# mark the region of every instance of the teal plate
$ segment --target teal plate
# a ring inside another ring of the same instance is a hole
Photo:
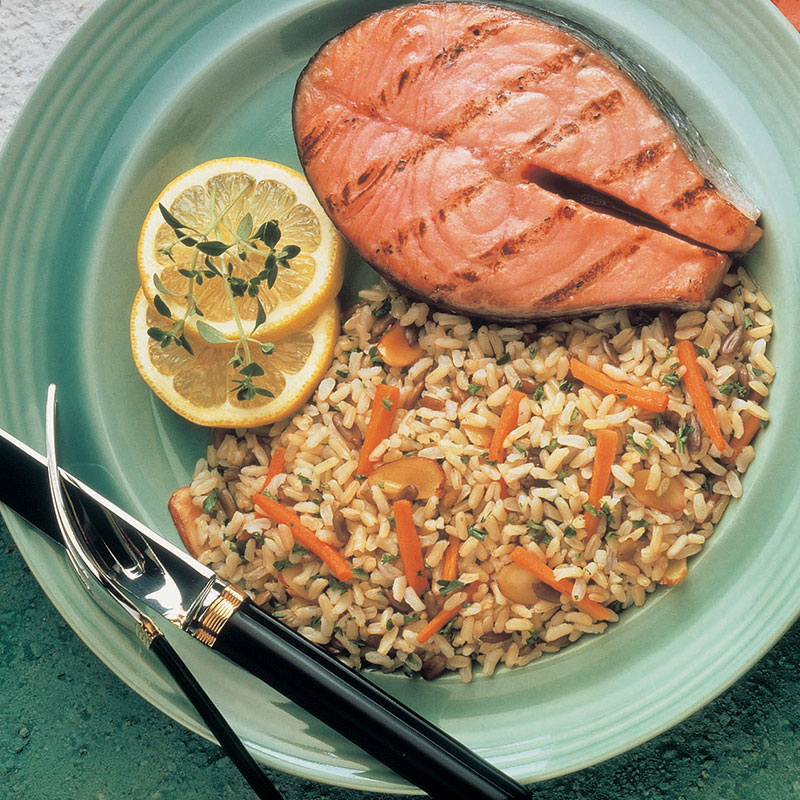
[[[135,261],[137,233],[151,200],[170,179],[205,159],[233,155],[260,157],[298,166],[290,125],[290,99],[299,71],[322,42],[381,3],[358,0],[164,0],[160,2],[109,0],[79,29],[33,94],[0,157],[0,183],[4,188],[0,233],[0,426],[42,450],[45,390],[50,381],[59,385],[64,465],[130,512],[177,541],[166,508],[167,493],[188,481],[195,459],[205,451],[209,434],[178,418],[153,397],[134,369],[127,340],[128,313],[138,282]],[[375,681],[524,783],[579,769],[624,751],[671,726],[708,702],[757,661],[795,619],[800,605],[800,498],[793,485],[800,439],[795,415],[800,354],[793,337],[798,290],[800,151],[800,39],[767,1],[555,0],[547,6],[594,27],[665,83],[723,161],[763,209],[764,237],[746,263],[775,305],[776,334],[768,352],[780,371],[768,404],[774,420],[758,439],[757,458],[745,478],[745,499],[732,505],[703,553],[693,560],[688,581],[655,594],[644,608],[628,612],[605,636],[585,639],[555,656],[463,686],[454,676],[429,683],[376,674]],[[171,638],[253,751],[266,765],[314,780],[361,789],[404,792],[410,788],[378,763],[202,645],[177,632]],[[101,660],[151,703],[193,730],[208,736],[203,725],[103,597],[90,597],[73,576],[61,552],[8,511],[7,523],[26,561],[58,610]],[[353,261],[349,289],[367,274]]]

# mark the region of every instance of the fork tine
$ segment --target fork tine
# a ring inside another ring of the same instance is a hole
[[[122,608],[140,624],[143,616],[133,604],[108,577],[98,557],[99,551],[89,546],[83,527],[72,502],[66,493],[57,460],[55,425],[56,399],[56,386],[51,384],[48,389],[46,409],[46,451],[49,487],[57,521],[61,530],[69,557],[86,588],[91,591],[90,575],[99,582],[113,597]]]

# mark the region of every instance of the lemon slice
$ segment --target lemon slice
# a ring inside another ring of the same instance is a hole
[[[207,254],[235,279],[249,282],[264,271],[268,248],[266,243],[255,236],[262,225],[276,219],[281,237],[275,248],[277,254],[287,245],[299,247],[301,252],[288,261],[288,266],[278,266],[273,284],[263,277],[253,297],[248,291],[233,297],[246,335],[269,342],[310,322],[338,291],[343,281],[345,249],[344,241],[323,210],[304,177],[293,169],[271,162],[241,157],[216,159],[199,165],[179,176],[163,189],[149,210],[141,231],[137,256],[141,284],[151,305],[158,293],[175,317],[182,317],[188,304],[184,297],[191,288],[202,317],[190,316],[186,328],[196,332],[198,318],[209,324],[230,340],[238,339],[239,331],[231,309],[225,280],[201,275],[199,283],[184,272],[204,269]],[[173,225],[168,224],[158,206],[163,205],[173,217]],[[229,245],[223,254],[214,254],[220,245]],[[181,235],[188,237],[190,247],[178,240]],[[212,250],[211,254],[199,250],[195,243]],[[175,230],[175,220],[184,226]],[[266,315],[260,314],[257,299]]]
[[[168,328],[172,323],[149,305],[143,291],[139,290],[134,301],[130,323],[132,353],[138,371],[156,395],[178,414],[199,425],[229,428],[257,427],[288,417],[306,402],[330,365],[338,335],[339,315],[336,299],[329,301],[313,322],[275,342],[271,354],[265,355],[259,346],[251,344],[251,359],[264,370],[254,381],[256,386],[271,393],[274,397],[258,395],[248,400],[238,400],[234,382],[242,376],[229,364],[236,344],[210,344],[199,337],[187,335],[195,355],[174,344],[164,347],[147,333],[150,327]]]

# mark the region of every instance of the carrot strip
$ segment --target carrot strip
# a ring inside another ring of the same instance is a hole
[[[399,551],[408,585],[420,596],[429,588],[421,547],[417,530],[413,520],[411,503],[407,500],[398,500],[393,503],[393,511]]]
[[[372,451],[389,435],[394,414],[399,405],[399,388],[380,383],[376,388],[376,390],[371,409],[370,419],[365,434],[358,465],[358,473],[365,476],[370,474],[375,468],[375,463],[370,458]]]
[[[761,420],[753,415],[748,414],[744,420],[743,424],[744,430],[742,436],[733,438],[730,443],[733,451],[727,460],[732,463],[736,459],[743,449],[751,443],[756,434],[761,428]]]
[[[462,605],[457,605],[453,608],[440,611],[418,632],[417,637],[418,643],[423,644],[442,629],[449,621],[459,614],[462,609]],[[470,600],[481,584],[479,583],[472,583],[467,586],[465,590]]]
[[[285,462],[286,448],[280,447],[274,450],[264,482],[259,492],[263,492],[266,487],[275,476],[285,471]]]
[[[511,559],[543,582],[564,594],[571,595],[574,583],[566,579],[557,580],[553,571],[546,563],[525,548],[518,546],[511,553]],[[599,603],[585,597],[579,601],[575,601],[577,606],[599,620],[608,620],[611,615],[610,610]]]
[[[611,470],[616,453],[618,438],[616,431],[608,429],[601,429],[596,432],[596,446],[591,480],[588,495],[588,502],[598,511],[600,499],[607,491],[611,476]],[[599,517],[589,511],[584,512],[585,529],[588,536],[594,535],[598,526]]]
[[[448,547],[445,552],[441,576],[442,580],[451,581],[456,579],[458,575],[458,562],[460,543],[460,538],[450,534]]]
[[[572,357],[570,361],[570,370],[575,378],[592,387],[608,394],[614,394],[625,403],[636,406],[645,410],[661,413],[666,410],[668,404],[669,396],[666,392],[641,388],[625,382],[616,380]]]
[[[681,340],[676,345],[676,354],[681,365],[686,369],[682,379],[685,389],[691,398],[703,429],[720,452],[724,452],[727,446],[714,412],[711,398],[705,384],[705,380],[697,360],[695,346],[691,341]]]
[[[499,422],[494,431],[489,447],[489,458],[501,464],[505,458],[505,452],[503,448],[503,444],[506,438],[517,425],[519,406],[522,399],[526,396],[522,391],[512,390],[507,397]]]
[[[255,494],[252,499],[258,510],[275,522],[285,524],[291,529],[292,534],[296,541],[319,558],[329,566],[335,577],[341,581],[351,580],[354,576],[350,565],[335,548],[320,540],[314,532],[301,523],[299,515],[279,502],[261,494]]]

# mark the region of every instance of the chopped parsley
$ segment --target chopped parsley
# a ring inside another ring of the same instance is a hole
[[[391,307],[391,301],[388,296],[380,305],[372,310],[372,313],[375,318],[381,317],[388,313]]]
[[[468,534],[474,538],[478,539],[480,541],[484,541],[487,535],[487,531],[474,525],[469,525],[471,526],[467,526],[467,530]]]
[[[446,595],[462,588],[467,585],[458,580],[445,580],[439,579],[437,583],[441,595]]]
[[[482,386],[470,382],[468,386],[468,392],[471,396],[475,396],[480,390]]]
[[[496,359],[496,365],[503,365],[508,363],[511,361],[511,357],[510,353],[506,352]]]
[[[681,421],[677,433],[677,445],[679,453],[684,453],[686,443],[689,437],[694,431],[694,426],[687,424],[685,421]]]
[[[203,502],[202,507],[203,512],[207,514],[211,514],[218,501],[218,497],[219,489],[215,487],[209,494]]]
[[[738,382],[734,381],[729,383],[723,384],[718,387],[721,393],[731,396],[735,394],[740,398],[744,398],[747,396],[749,389]]]
[[[666,375],[662,377],[662,383],[671,387],[674,387],[680,383],[680,378],[674,369]]]

